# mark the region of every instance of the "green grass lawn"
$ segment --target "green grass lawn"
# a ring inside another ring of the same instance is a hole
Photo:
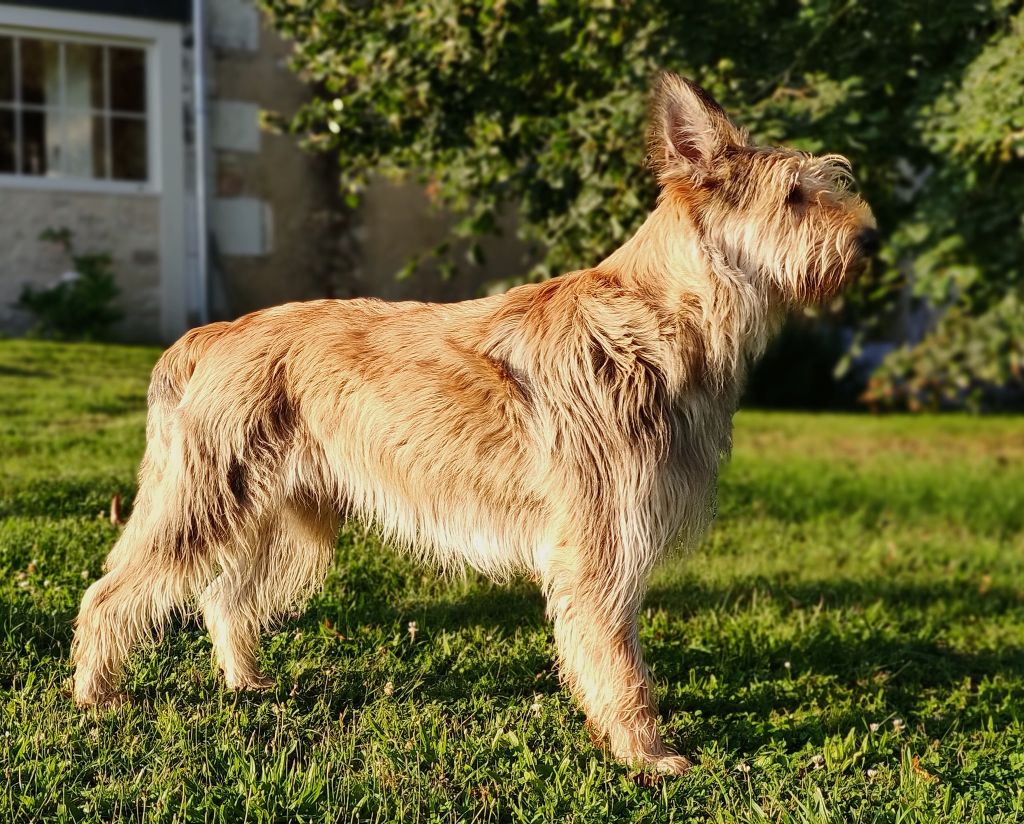
[[[722,475],[719,518],[701,548],[661,565],[646,602],[640,628],[658,690],[667,739],[697,762],[684,778],[659,780],[620,766],[590,743],[577,708],[559,686],[541,600],[532,584],[496,587],[472,574],[449,582],[395,554],[355,525],[339,539],[336,568],[304,614],[267,638],[263,664],[279,685],[266,696],[228,694],[213,675],[209,640],[195,620],[179,621],[160,643],[135,656],[126,678],[133,704],[97,714],[75,711],[66,692],[71,625],[80,598],[117,534],[106,515],[113,493],[129,499],[143,443],[144,395],[155,349],[2,341],[0,350],[0,820],[321,821],[1024,821],[1024,421],[1018,418],[886,417],[743,412],[738,415],[734,459]]]

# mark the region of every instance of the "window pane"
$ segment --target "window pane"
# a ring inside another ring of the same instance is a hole
[[[61,174],[82,178],[91,178],[99,176],[94,167],[94,137],[93,116],[87,111],[68,109],[63,113],[64,123],[63,137],[65,142],[59,167]],[[51,169],[56,166],[51,155]]]
[[[68,107],[79,107],[101,109],[106,108],[103,74],[103,46],[67,43],[65,47],[66,85],[66,99]]]
[[[135,180],[142,181],[147,179],[147,155],[146,122],[140,119],[112,117],[111,124],[112,177],[117,180]]]
[[[21,115],[22,135],[22,154],[20,168],[21,174],[44,175],[49,167],[50,153],[59,158],[59,153],[54,126],[56,119],[50,113],[23,111]]]
[[[11,37],[0,36],[0,100],[7,101],[13,100],[14,85],[13,78],[14,63],[13,50],[13,41]]]
[[[16,171],[15,156],[15,123],[13,111],[0,109],[0,173],[12,173]]]
[[[23,103],[40,104],[46,103],[59,104],[59,43],[28,38],[22,38],[20,42],[21,72],[21,99]]]
[[[107,167],[106,136],[106,116],[92,116],[92,142],[93,176],[97,178],[105,179],[110,177]]]
[[[118,111],[144,112],[146,103],[145,51],[141,49],[121,48],[110,47],[109,51],[111,94],[111,108]]]

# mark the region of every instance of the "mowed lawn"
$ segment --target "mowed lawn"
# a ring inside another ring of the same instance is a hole
[[[697,763],[686,777],[662,780],[619,765],[591,743],[577,708],[559,685],[541,599],[528,581],[498,588],[472,574],[448,581],[394,553],[356,524],[340,537],[335,568],[306,611],[268,636],[262,662],[279,686],[267,695],[227,693],[214,675],[208,638],[195,619],[178,620],[162,640],[134,657],[125,680],[134,702],[114,711],[78,713],[66,693],[72,623],[79,600],[119,531],[108,519],[111,495],[123,495],[127,512],[143,444],[144,396],[156,349],[3,341],[0,353],[0,821],[130,820],[189,821],[1016,821],[1024,819],[1024,424],[1021,418],[888,417],[740,412],[733,459],[722,475],[718,520],[703,545],[660,566],[641,617],[641,634],[657,686],[666,737]]]

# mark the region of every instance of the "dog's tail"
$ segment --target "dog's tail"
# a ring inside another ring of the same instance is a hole
[[[212,344],[224,335],[230,324],[226,322],[219,322],[190,330],[162,354],[152,371],[147,398],[148,406],[146,429],[147,443],[138,476],[138,489],[128,530],[138,529],[157,505],[153,499],[161,478],[168,472],[175,411],[197,366]],[[131,551],[132,542],[127,540],[117,541],[104,566],[108,569],[117,564],[120,553]]]
[[[151,423],[161,424],[166,413],[176,408],[197,365],[212,344],[224,335],[230,325],[228,322],[218,322],[190,330],[163,353],[152,372],[148,395]]]
[[[230,326],[229,322],[217,322],[190,330],[163,353],[153,369],[148,392],[147,446],[143,469],[148,465],[162,471],[166,463],[172,439],[173,415],[197,366],[212,345],[225,334]]]

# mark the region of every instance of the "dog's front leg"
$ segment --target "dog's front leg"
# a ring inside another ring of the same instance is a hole
[[[602,565],[589,565],[580,557],[562,558],[547,575],[548,612],[553,621],[561,675],[583,706],[591,726],[608,739],[612,752],[624,761],[652,765],[661,772],[681,774],[691,767],[689,760],[677,754],[663,743],[657,728],[657,710],[637,634],[637,618],[642,587],[631,587]]]

